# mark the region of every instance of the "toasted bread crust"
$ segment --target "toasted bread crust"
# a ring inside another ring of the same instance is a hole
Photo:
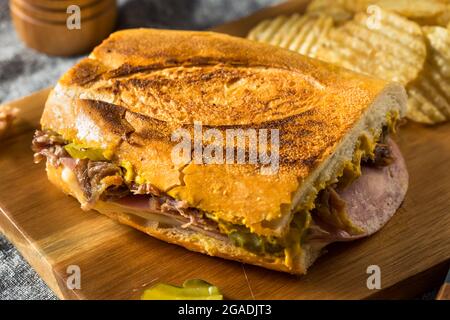
[[[130,163],[138,175],[162,190],[202,210],[214,213],[218,218],[237,223],[244,223],[258,233],[268,235],[279,235],[286,230],[294,207],[294,194],[320,165],[335,152],[351,129],[365,114],[386,86],[385,82],[332,66],[280,48],[210,32],[189,32],[143,29],[116,32],[63,76],[49,98],[41,121],[42,127],[56,131],[69,140],[79,141],[86,145],[115,150],[112,161],[119,163]],[[176,142],[171,142],[171,133],[179,127],[192,131],[193,121],[201,121],[204,126],[215,128],[222,132],[229,128],[275,128],[280,130],[280,169],[277,175],[262,176],[256,165],[174,165],[170,154]],[[392,106],[393,110],[402,111],[404,95],[397,87],[400,102]],[[269,226],[272,221],[281,221],[281,228],[275,229]],[[381,129],[382,121],[376,120],[375,131]]]

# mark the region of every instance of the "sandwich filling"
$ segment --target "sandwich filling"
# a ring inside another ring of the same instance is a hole
[[[296,256],[300,254],[302,246],[313,242],[325,244],[338,240],[347,240],[367,235],[366,231],[352,221],[348,214],[349,200],[342,196],[365,170],[379,171],[395,162],[395,155],[392,151],[392,144],[388,138],[389,133],[394,130],[395,121],[389,121],[389,125],[384,127],[377,140],[371,141],[365,136],[361,136],[355,148],[353,159],[343,165],[342,172],[332,181],[321,187],[313,203],[299,208],[293,216],[289,230],[284,237],[267,237],[253,233],[247,226],[234,224],[216,218],[213,213],[190,207],[186,201],[175,199],[149,183],[133,181],[133,169],[125,164],[114,164],[102,149],[88,148],[67,141],[60,135],[49,130],[36,131],[32,145],[36,163],[46,158],[48,165],[63,169],[62,175],[73,177],[74,182],[83,196],[76,196],[85,210],[93,209],[100,202],[107,202],[118,206],[124,211],[149,219],[156,217],[162,217],[160,225],[174,226],[200,233],[229,242],[254,254],[272,259],[284,259],[286,265],[292,265]]]

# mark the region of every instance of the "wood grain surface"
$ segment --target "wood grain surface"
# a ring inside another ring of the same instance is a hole
[[[48,90],[44,90],[33,95],[11,103],[20,109],[20,120],[11,135],[0,143],[0,228],[61,299],[138,299],[144,288],[156,282],[165,282],[179,285],[188,278],[201,278],[219,286],[227,299],[338,299],[405,298],[412,297],[443,279],[450,259],[450,123],[432,128],[410,123],[403,127],[397,140],[406,159],[410,174],[410,187],[404,203],[390,222],[377,234],[362,240],[331,245],[328,253],[319,259],[306,276],[298,277],[191,252],[183,248],[162,242],[128,227],[119,224],[95,212],[83,212],[76,200],[64,195],[47,181],[43,164],[33,165],[30,145],[34,129],[37,128]],[[275,8],[271,8],[248,18],[219,28],[221,32],[243,35],[252,24],[269,15],[302,10],[305,1],[294,1]],[[369,290],[366,285],[368,275],[366,271],[369,265],[378,265],[381,269],[381,290]],[[67,268],[72,265],[80,266],[81,273],[81,289],[68,289],[66,282],[68,277]]]

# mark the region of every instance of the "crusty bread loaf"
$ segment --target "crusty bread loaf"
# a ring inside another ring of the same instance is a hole
[[[219,219],[244,224],[259,234],[280,236],[287,230],[294,210],[315,196],[315,186],[332,179],[344,161],[351,160],[357,139],[363,134],[370,137],[377,136],[387,121],[386,114],[391,110],[403,115],[407,98],[402,87],[326,64],[280,48],[215,33],[136,29],[116,32],[62,77],[48,99],[41,122],[43,129],[51,129],[63,135],[67,140],[82,143],[87,146],[113,150],[113,163],[130,163],[138,176],[178,199],[187,201],[190,205],[213,214]],[[261,175],[254,165],[173,165],[171,158],[171,151],[175,143],[170,140],[171,133],[180,126],[192,130],[193,121],[201,121],[204,126],[213,127],[223,131],[227,128],[276,128],[280,130],[280,169],[277,175]],[[177,242],[156,229],[147,232],[173,242]],[[237,249],[228,255],[240,257]],[[199,244],[191,244],[199,250],[203,250]]]

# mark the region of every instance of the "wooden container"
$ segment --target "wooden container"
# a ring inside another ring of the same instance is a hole
[[[117,16],[117,5],[115,0],[103,0],[97,1],[87,0],[79,1],[75,0],[69,1],[62,0],[54,1],[33,1],[33,5],[29,5],[31,1],[26,1],[10,0],[10,6],[11,16],[17,33],[26,45],[36,50],[50,55],[65,56],[76,55],[86,53],[108,36],[114,29]],[[71,2],[71,4],[84,3],[85,6],[80,6],[81,12],[81,29],[69,29],[66,24],[66,19],[71,15],[66,13],[66,7],[62,10],[51,10],[40,7],[36,4],[46,4],[52,2]]]
[[[16,11],[21,11],[24,15],[47,22],[65,24],[69,15],[67,12],[67,6],[62,8],[61,10],[51,10],[39,6],[39,1],[30,2],[29,0],[10,0],[10,6]],[[81,19],[86,20],[90,19],[107,11],[110,7],[115,6],[115,0],[103,0],[101,1],[95,0],[95,2],[91,2],[86,6],[79,5],[81,12]],[[66,2],[64,1],[51,1],[54,2]],[[72,3],[76,3],[76,1],[69,1]]]
[[[96,0],[23,0],[26,2],[32,5],[37,6],[43,9],[58,10],[66,11],[66,8],[71,5],[77,5],[80,7],[84,7],[89,6],[102,1]]]

